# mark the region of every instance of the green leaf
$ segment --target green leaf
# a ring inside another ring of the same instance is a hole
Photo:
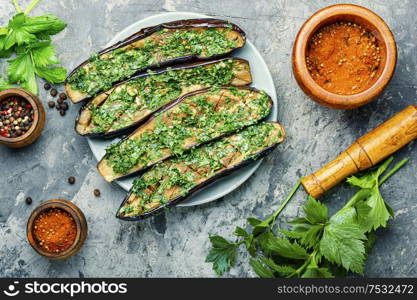
[[[254,227],[261,223],[262,223],[262,221],[258,219],[250,217],[248,218],[247,219],[248,223],[252,226]]]
[[[306,216],[305,218],[312,224],[322,223],[326,223],[328,219],[328,211],[327,206],[323,204],[315,199],[313,197],[309,196],[307,202],[303,207],[304,213],[305,211]]]
[[[380,193],[378,186],[375,186],[372,190],[370,197],[366,200],[365,204],[371,208],[367,216],[364,220],[364,227],[367,232],[372,231],[370,230],[375,230],[380,227],[386,227],[389,217],[392,216],[392,209],[385,202]]]
[[[255,256],[256,254],[256,240],[253,235],[250,235],[245,238],[245,242],[246,248],[249,253],[251,256]]]
[[[276,237],[276,238],[268,240],[268,249],[278,254],[283,257],[295,259],[306,259],[308,256],[307,251],[298,244],[295,242],[291,242],[288,240],[289,239]]]
[[[58,64],[59,62],[56,56],[55,47],[49,43],[51,42],[49,41],[42,41],[44,42],[39,42],[32,44],[31,45],[27,47],[26,51],[30,51],[34,64],[39,67],[44,67],[48,65]]]
[[[46,67],[36,67],[35,71],[38,76],[42,78],[51,83],[62,83],[65,79],[67,75],[67,72],[65,68],[61,67],[52,67],[54,68]]]
[[[206,262],[213,263],[213,270],[219,275],[221,275],[235,265],[237,253],[237,246],[235,243],[231,243],[222,237],[220,236],[210,236],[209,238],[211,242],[212,246],[206,258]]]
[[[296,269],[290,266],[284,266],[278,265],[270,258],[261,257],[260,260],[263,264],[267,265],[267,266],[281,275],[285,275],[293,273],[297,270]]]
[[[18,13],[9,22],[8,27],[9,29],[5,41],[5,49],[7,50],[11,48],[15,45],[19,45],[31,43],[36,41],[37,39],[35,35],[27,31],[27,30],[24,26],[26,20],[26,16],[22,13]]]
[[[36,17],[30,18],[32,17],[27,17],[24,26],[27,31],[31,33],[39,34],[40,33],[50,35],[54,35],[58,33],[64,29],[67,25],[61,21],[58,17],[50,14],[43,15]]]
[[[23,88],[28,90],[35,94],[39,93],[38,92],[38,88],[36,82],[35,76],[35,72],[33,64],[29,54],[21,54],[13,59],[8,61],[9,65],[7,69],[9,76],[9,82],[14,83],[21,84]]]
[[[8,89],[14,87],[8,83],[3,77],[0,77],[0,91]]]
[[[301,278],[334,278],[333,274],[331,273],[329,269],[322,267],[316,267],[308,266],[305,271],[302,275]]]
[[[246,237],[249,235],[244,229],[238,226],[237,226],[234,233],[235,236]]]
[[[260,261],[252,258],[250,258],[249,263],[252,267],[254,271],[259,277],[264,278],[274,278],[274,275],[269,268],[265,267]]]
[[[8,31],[8,28],[6,27],[0,27],[0,36],[2,36],[7,35]]]
[[[363,240],[367,240],[363,232],[357,224],[345,224],[329,223],[324,229],[323,236],[319,244],[319,250],[321,255],[331,262],[342,266],[347,270],[362,274],[365,255],[365,249]]]

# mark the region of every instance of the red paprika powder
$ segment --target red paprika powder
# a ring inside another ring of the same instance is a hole
[[[35,240],[42,249],[48,252],[53,252],[57,253],[65,251],[73,245],[77,234],[77,227],[74,218],[67,212],[58,208],[53,208],[44,211],[37,216],[34,222],[33,233]]]
[[[306,64],[312,78],[323,88],[332,93],[347,95],[359,93],[367,89],[377,80],[383,52],[376,37],[368,30],[362,26],[351,22],[338,22],[324,27],[314,34],[308,45],[306,56]]]

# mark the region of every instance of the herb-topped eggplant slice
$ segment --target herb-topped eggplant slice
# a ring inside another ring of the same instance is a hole
[[[105,180],[109,182],[119,178],[141,172],[155,164],[174,155],[179,155],[193,147],[197,146],[256,123],[268,116],[271,110],[272,100],[265,92],[247,87],[221,87],[201,90],[187,94],[180,98],[151,118],[127,137],[116,143],[109,145],[106,149],[106,154],[98,164],[98,170]]]
[[[238,86],[248,85],[252,81],[249,64],[246,60],[235,58],[225,58],[217,60],[180,65],[141,74],[119,84],[110,90],[99,95],[81,109],[79,116],[76,121],[76,132],[81,135],[105,137],[112,137],[123,133],[143,122],[153,113],[178,98],[188,93],[213,86],[231,85]]]
[[[191,19],[176,21],[142,29],[137,33],[118,43],[103,50],[80,65],[69,74],[65,84],[65,89],[72,102],[76,103],[96,95],[100,92],[108,90],[116,83],[126,79],[137,73],[142,72],[148,69],[198,59],[208,59],[224,56],[239,48],[243,47],[246,41],[245,34],[237,25],[219,19]]]
[[[117,213],[117,217],[126,220],[139,220],[154,215],[164,209],[173,206],[207,185],[232,172],[270,153],[285,137],[284,129],[279,123],[268,122],[251,126],[234,135],[228,136],[198,148],[194,148],[189,152],[180,156],[165,161],[155,166],[143,175],[135,180],[132,188],[123,202]]]

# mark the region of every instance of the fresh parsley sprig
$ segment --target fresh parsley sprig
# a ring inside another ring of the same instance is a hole
[[[342,209],[330,217],[326,205],[309,196],[303,208],[304,216],[290,221],[292,227],[288,230],[280,229],[277,233],[274,228],[275,221],[297,190],[300,184],[299,182],[295,185],[290,194],[276,212],[264,221],[248,217],[249,231],[237,226],[234,235],[239,238],[234,243],[220,236],[210,236],[211,248],[205,261],[213,264],[213,269],[219,276],[235,265],[239,247],[242,243],[251,257],[249,263],[257,275],[264,278],[290,277],[318,277],[329,278],[339,276],[344,276],[348,272],[363,274],[364,263],[376,239],[375,230],[380,227],[386,227],[388,219],[394,216],[392,209],[383,199],[378,187],[402,167],[406,163],[407,159],[402,160],[381,178],[394,159],[390,158],[379,166],[360,176],[352,176],[346,182],[360,189],[346,204]]]
[[[11,84],[19,84],[25,89],[35,94],[38,94],[38,86],[36,82],[36,75],[52,83],[60,83],[65,80],[67,72],[65,68],[57,66],[59,63],[56,53],[55,48],[51,43],[51,36],[60,32],[67,26],[59,18],[51,14],[43,15],[36,17],[29,17],[28,14],[40,0],[33,0],[29,5],[27,9],[23,12],[16,0],[12,0],[17,12],[17,14],[10,19],[6,27],[0,27],[0,58],[9,58],[15,53],[15,58],[7,60],[9,64],[7,68],[8,76],[8,82],[0,78],[0,90],[10,88]]]

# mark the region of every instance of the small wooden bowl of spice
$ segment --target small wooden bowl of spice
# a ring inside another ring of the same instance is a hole
[[[0,143],[11,148],[20,148],[28,145],[32,143],[40,136],[45,124],[45,114],[43,106],[39,98],[27,91],[17,88],[12,88],[0,92]]]
[[[85,217],[81,210],[74,204],[68,201],[60,199],[53,199],[45,202],[38,206],[32,213],[27,224],[27,236],[30,244],[36,252],[45,257],[52,260],[61,260],[66,259],[78,252],[82,246],[87,236],[88,229]]]
[[[327,7],[318,11],[305,22],[299,31],[293,47],[292,64],[294,75],[299,85],[306,94],[321,105],[337,109],[353,109],[368,103],[374,99],[385,89],[392,77],[395,69],[397,58],[396,42],[391,31],[384,21],[372,11],[360,6],[348,4],[341,4]]]

